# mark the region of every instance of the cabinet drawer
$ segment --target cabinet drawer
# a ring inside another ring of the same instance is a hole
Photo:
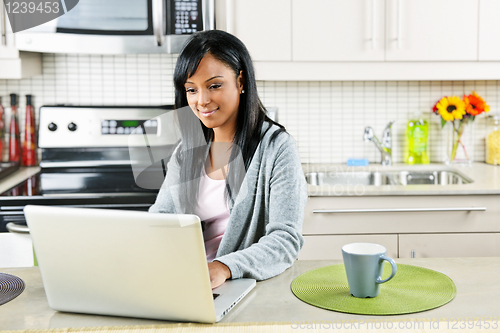
[[[299,260],[342,260],[342,255],[341,250],[342,246],[350,243],[361,242],[377,243],[386,247],[388,257],[397,258],[398,254],[397,235],[316,235],[314,236],[304,236],[305,239],[305,243],[299,255]]]
[[[500,214],[499,195],[463,195],[461,196],[392,196],[310,197],[306,205],[303,229],[303,235],[332,234],[359,234],[426,233],[500,232],[500,227],[498,220]],[[470,207],[479,209],[485,207],[486,211],[467,211]],[[371,212],[351,212],[360,210],[372,210]],[[455,211],[449,211],[445,209],[458,209]],[[374,213],[373,210],[382,210]]]
[[[496,257],[500,256],[500,233],[459,233],[455,234],[407,234],[399,235],[399,256],[402,258],[410,258],[414,250],[414,258],[441,257]]]

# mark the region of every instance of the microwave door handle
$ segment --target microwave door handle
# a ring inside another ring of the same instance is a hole
[[[156,40],[158,46],[162,46],[163,34],[164,19],[163,18],[164,8],[163,4],[164,0],[152,0],[152,13],[153,29]]]
[[[215,28],[215,24],[214,19],[215,17],[214,0],[202,0],[201,3],[202,7],[203,19],[203,30],[214,30]]]

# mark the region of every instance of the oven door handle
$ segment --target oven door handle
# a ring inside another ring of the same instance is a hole
[[[7,230],[10,232],[14,233],[29,234],[29,228],[28,226],[20,225],[13,223],[7,223],[6,226]]]

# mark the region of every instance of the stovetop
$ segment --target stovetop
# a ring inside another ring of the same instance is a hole
[[[137,186],[130,167],[112,167],[108,168],[79,168],[57,169],[44,169],[13,188],[1,194],[2,197],[15,196],[54,196],[58,195],[65,196],[79,196],[83,197],[109,195],[127,195],[156,194],[158,190],[145,189]]]
[[[76,207],[109,208],[133,210],[146,210],[155,202],[157,194],[166,174],[166,162],[179,139],[176,127],[173,106],[115,106],[105,107],[83,106],[41,106],[39,115],[38,146],[41,150],[40,172],[0,195],[0,232],[4,231],[7,223],[25,224],[23,209],[28,204]],[[0,177],[2,176],[0,164]]]
[[[60,170],[44,169],[13,188],[0,195],[0,232],[5,232],[7,223],[26,224],[22,208],[28,204],[39,205],[50,205],[72,207],[103,208],[114,209],[141,210],[145,211],[155,202],[158,190],[146,189],[137,186],[130,168],[116,168],[96,169],[88,168],[82,169],[76,168]]]

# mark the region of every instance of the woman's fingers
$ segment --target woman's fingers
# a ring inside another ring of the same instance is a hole
[[[211,284],[212,289],[216,288],[224,283],[226,279],[230,278],[231,274],[229,268],[225,265],[220,262],[216,261],[215,261],[208,263],[208,266]]]

